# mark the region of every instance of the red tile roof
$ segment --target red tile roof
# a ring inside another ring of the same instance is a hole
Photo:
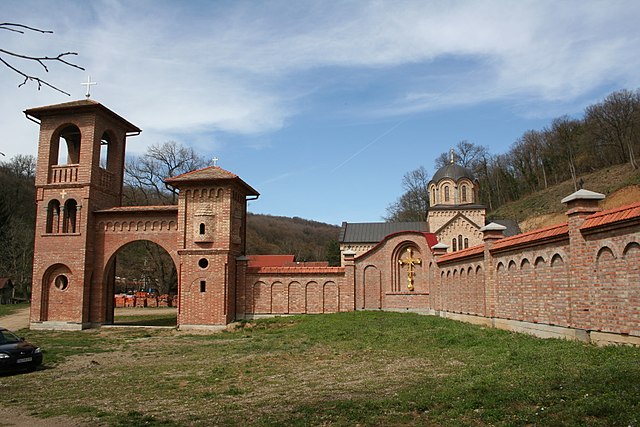
[[[438,263],[451,261],[456,260],[462,258],[476,256],[484,253],[484,245],[483,244],[475,246],[469,248],[454,252],[445,254],[437,259]]]
[[[216,181],[223,180],[235,180],[241,183],[248,191],[249,195],[259,195],[259,193],[236,175],[217,166],[211,166],[189,172],[173,177],[168,178],[163,181],[171,185],[182,183],[195,183]]]
[[[139,212],[143,213],[156,212],[169,212],[178,211],[178,205],[161,205],[159,206],[131,206],[115,207],[107,209],[99,210],[94,213],[116,213],[123,212],[132,213]]]
[[[568,223],[565,222],[561,224],[536,230],[530,232],[517,235],[499,240],[493,244],[492,251],[530,244],[534,242],[538,242],[549,239],[550,240],[564,238],[568,238]]]
[[[580,230],[587,230],[606,225],[640,218],[640,202],[636,203],[609,210],[596,213],[587,218],[580,228]]]
[[[139,133],[142,131],[136,126],[98,102],[90,99],[84,99],[80,100],[28,109],[23,112],[27,115],[39,119],[47,115],[72,110],[76,111],[81,110],[93,110],[97,109],[117,119],[127,127],[127,132],[134,132]]]
[[[188,172],[172,177],[166,179],[165,181],[171,182],[198,181],[224,179],[236,179],[238,176],[217,166],[210,166],[204,168]]]

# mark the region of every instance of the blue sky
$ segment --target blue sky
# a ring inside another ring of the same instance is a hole
[[[5,0],[0,3],[0,19],[55,31],[53,35],[0,33],[0,48],[38,55],[77,51],[75,61],[87,71],[52,65],[47,80],[71,93],[71,97],[31,84],[18,88],[21,78],[0,66],[0,151],[10,157],[16,154],[36,154],[38,128],[21,113],[24,109],[83,98],[87,74],[99,85],[92,87],[92,97],[143,129],[143,134],[128,141],[128,153],[139,154],[152,144],[173,140],[192,147],[208,158],[219,157],[218,165],[240,176],[262,194],[249,208],[251,212],[307,218],[335,224],[381,220],[387,206],[402,194],[401,181],[403,174],[422,165],[434,174],[434,159],[462,139],[488,147],[492,153],[502,153],[528,129],[541,129],[559,115],[581,116],[585,106],[598,101],[613,90],[640,88],[640,1],[260,1],[57,1]]]

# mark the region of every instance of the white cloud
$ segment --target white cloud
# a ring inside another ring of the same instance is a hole
[[[435,2],[418,1],[282,2],[251,3],[106,1],[86,3],[33,1],[24,3],[17,1],[2,2],[2,16],[57,31],[53,36],[16,38],[0,32],[0,43],[11,48],[57,52],[76,48],[81,55],[76,59],[99,84],[93,90],[96,98],[154,134],[188,132],[259,134],[280,129],[288,119],[309,106],[317,92],[326,90],[331,79],[312,79],[315,74],[369,70],[373,86],[388,87],[383,97],[367,101],[365,114],[397,114],[508,99],[563,102],[585,95],[599,86],[615,82],[633,88],[640,85],[638,52],[640,35],[636,20],[640,13],[640,2],[531,1]],[[74,98],[82,97],[82,73],[57,67],[47,76],[58,85],[73,92]],[[23,108],[68,100],[24,87],[15,93]],[[14,97],[2,97],[0,126],[12,127],[5,117],[17,108]],[[14,76],[2,69],[2,92],[12,90]],[[464,63],[462,68],[448,73],[442,62]],[[424,64],[416,74],[404,67]]]

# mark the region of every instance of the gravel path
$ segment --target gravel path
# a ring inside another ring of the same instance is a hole
[[[15,331],[20,329],[24,329],[29,327],[29,319],[30,307],[26,307],[8,315],[0,317],[0,326],[10,330]]]

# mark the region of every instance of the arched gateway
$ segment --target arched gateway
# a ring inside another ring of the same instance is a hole
[[[114,254],[124,245],[137,240],[148,240],[159,245],[170,254],[178,270],[178,325],[204,327],[225,324],[235,319],[236,262],[244,263],[245,246],[246,199],[259,196],[257,192],[237,176],[218,167],[210,167],[169,179],[168,183],[180,190],[178,206],[121,207],[126,138],[141,133],[139,128],[97,102],[88,99],[67,103],[30,109],[24,114],[40,125],[40,133],[35,185],[37,206],[31,316],[31,329],[80,329],[112,322],[113,286],[110,280]]]

